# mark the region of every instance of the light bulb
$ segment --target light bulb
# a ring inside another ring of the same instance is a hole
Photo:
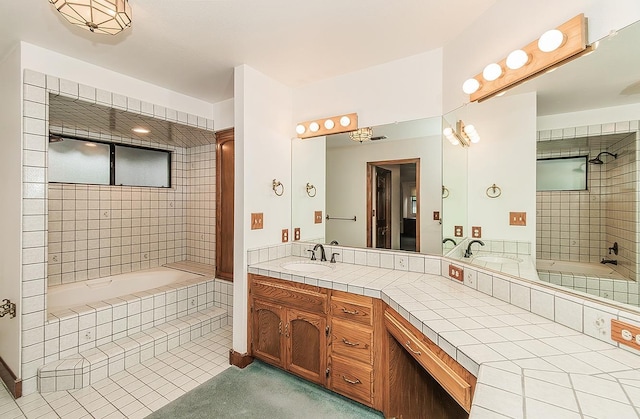
[[[335,124],[333,120],[329,119],[328,119],[324,121],[324,127],[328,130],[330,130],[334,128]]]
[[[482,74],[483,74],[483,78],[488,81],[493,81],[497,79],[502,75],[503,71],[501,66],[496,63],[491,63],[485,67]]]
[[[453,129],[450,127],[446,127],[443,131],[443,135],[448,138],[453,134]]]
[[[469,136],[472,143],[478,143],[480,141],[480,137],[477,133],[473,133],[473,134]]]
[[[349,117],[347,116],[342,116],[339,121],[341,126],[344,127],[346,127],[350,125],[351,123],[351,121]]]
[[[565,35],[561,31],[556,29],[552,29],[542,34],[538,41],[538,48],[543,52],[551,52],[559,48],[563,44],[565,39]]]
[[[309,128],[311,132],[316,132],[318,131],[320,127],[318,123],[317,122],[313,122],[309,124]]]
[[[476,92],[480,87],[480,84],[478,80],[474,78],[470,78],[464,82],[462,88],[464,93],[468,94],[472,94]]]
[[[454,146],[456,146],[460,144],[459,140],[457,138],[453,137],[453,139],[450,139],[450,143]]]
[[[476,132],[475,128],[473,125],[469,124],[470,125],[465,125],[464,130],[464,131],[467,135],[471,135],[475,132]]]
[[[515,70],[520,68],[527,64],[529,60],[529,56],[524,50],[519,49],[511,52],[507,57],[506,62],[506,66],[510,69]]]
[[[297,134],[301,135],[305,133],[306,129],[304,125],[300,124],[299,123],[296,127],[296,130]]]

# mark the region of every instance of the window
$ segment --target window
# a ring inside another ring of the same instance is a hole
[[[587,190],[587,156],[541,159],[537,159],[536,185],[538,191],[560,191],[583,190]]]
[[[50,182],[108,185],[157,187],[170,187],[171,152],[167,151],[117,144],[99,142],[77,138],[59,137],[50,137],[58,140],[50,141],[48,155],[48,178]]]

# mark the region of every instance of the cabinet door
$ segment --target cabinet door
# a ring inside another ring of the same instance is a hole
[[[287,322],[285,326],[285,335],[287,342],[287,356],[286,369],[310,381],[323,385],[326,383],[326,363],[327,353],[326,349],[328,338],[326,334],[326,319],[324,315],[320,315],[308,313],[292,309],[287,309]]]
[[[253,300],[252,329],[252,351],[254,356],[274,365],[284,368],[285,351],[284,330],[284,310],[282,306],[258,300]]]

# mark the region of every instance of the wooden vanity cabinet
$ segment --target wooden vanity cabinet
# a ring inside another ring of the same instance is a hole
[[[298,284],[257,275],[250,275],[250,316],[251,320],[250,345],[252,355],[266,362],[286,370],[310,381],[325,386],[327,379],[327,355],[328,333],[326,316],[328,295],[325,289]]]

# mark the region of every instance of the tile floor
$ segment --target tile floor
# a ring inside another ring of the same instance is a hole
[[[225,326],[188,343],[98,382],[92,386],[77,390],[61,391],[42,394],[36,393],[14,400],[3,385],[0,385],[0,417],[4,419],[41,418],[61,418],[66,419],[89,418],[142,418],[163,406],[216,375],[228,367],[228,351],[231,346],[232,326]]]

